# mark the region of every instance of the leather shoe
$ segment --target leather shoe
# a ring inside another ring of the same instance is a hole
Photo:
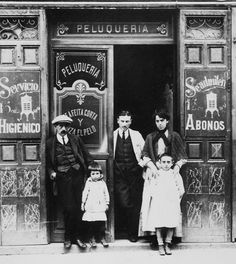
[[[129,241],[134,243],[138,241],[138,237],[134,236],[130,236],[132,237],[129,237]]]
[[[84,249],[83,250],[87,248],[87,245],[80,240],[78,239],[77,238],[76,243],[80,249]]]
[[[109,245],[104,238],[102,240],[101,238],[101,243],[105,249],[106,248],[110,246]]]
[[[64,243],[64,248],[68,250],[69,249],[71,248],[72,244],[70,240],[66,240]]]

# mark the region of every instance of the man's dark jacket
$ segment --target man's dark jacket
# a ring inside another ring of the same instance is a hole
[[[94,162],[93,158],[87,150],[79,136],[68,134],[69,141],[71,145],[72,149],[73,152],[77,162],[79,163],[83,170],[86,175],[88,165]],[[56,145],[57,139],[56,135],[47,140],[46,148],[47,152],[46,151],[47,157],[47,167],[49,175],[53,172],[57,172],[56,163],[56,154],[55,156],[56,150]]]

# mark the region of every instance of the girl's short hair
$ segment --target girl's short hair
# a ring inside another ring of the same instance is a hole
[[[155,121],[156,116],[160,116],[159,117],[167,120],[168,122],[170,118],[170,115],[166,109],[162,108],[163,109],[155,109],[154,113],[153,114],[153,118]]]
[[[171,157],[173,161],[173,158],[170,154],[165,152],[166,153],[161,154],[159,158],[160,161],[161,159],[161,158],[166,156],[167,157]]]
[[[102,168],[101,165],[100,165],[96,162],[94,162],[88,166],[88,168],[89,172],[94,171],[98,171],[102,172]]]

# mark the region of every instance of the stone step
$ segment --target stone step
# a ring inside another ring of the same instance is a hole
[[[13,246],[0,246],[0,255],[19,255],[42,254],[69,254],[67,253],[74,254],[82,253],[84,254],[92,252],[121,251],[132,251],[147,250],[151,250],[149,243],[146,241],[139,241],[135,243],[132,243],[127,240],[117,240],[114,242],[109,244],[109,248],[105,248],[100,244],[97,245],[97,248],[94,249],[89,246],[84,250],[79,249],[77,245],[72,245],[72,248],[69,250],[65,250],[62,243],[53,243],[45,245],[35,245]],[[234,248],[236,249],[236,243],[177,243],[179,244],[173,245],[173,249],[176,250],[197,249],[201,249]]]

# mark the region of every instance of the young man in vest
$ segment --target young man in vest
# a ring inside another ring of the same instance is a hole
[[[58,193],[58,197],[64,213],[65,237],[64,245],[65,249],[70,249],[72,244],[75,243],[82,249],[86,249],[86,244],[81,241],[82,229],[82,215],[81,206],[82,194],[88,165],[94,162],[84,145],[80,137],[66,133],[73,120],[69,117],[65,115],[60,115],[55,118],[52,121],[56,131],[56,135],[48,139],[47,144],[47,167],[50,178],[56,182]]]
[[[144,140],[141,134],[137,131],[130,128],[132,121],[131,112],[122,110],[119,114],[117,120],[119,127],[113,132],[114,140],[114,157],[115,197],[115,211],[116,219],[118,216],[118,223],[122,222],[122,218],[130,240],[132,242],[136,242],[138,239],[138,234],[139,216],[142,198],[143,181],[142,174],[142,162],[141,155],[144,144]]]

